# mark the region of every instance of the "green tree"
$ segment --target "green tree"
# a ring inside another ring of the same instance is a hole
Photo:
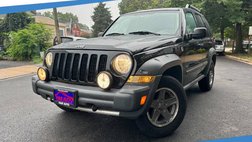
[[[142,10],[154,8],[170,7],[171,5],[171,0],[122,0],[119,4],[120,14],[122,14],[135,11],[140,10]]]
[[[218,2],[218,0],[205,0],[202,4],[202,11],[205,16],[208,20],[208,21],[211,26],[212,30],[216,33],[220,33],[220,37],[223,41],[225,36],[224,33],[226,28],[232,25],[228,18],[227,8],[224,4],[223,2]],[[217,9],[219,10],[216,10]]]
[[[224,3],[224,4],[227,8],[227,16],[229,17],[228,20],[234,25],[235,25],[236,44],[236,46],[235,53],[242,53],[244,52],[242,43],[243,41],[243,26],[245,25],[247,18],[248,16],[249,18],[249,8],[247,7],[251,6],[251,4],[250,0],[218,0],[220,1]]]
[[[89,28],[86,24],[78,23],[78,24],[80,28],[85,30],[89,30]]]
[[[119,4],[120,14],[122,14],[134,11],[141,10],[157,8],[177,7],[185,7],[187,3],[188,4],[192,4],[198,7],[199,6],[201,6],[202,0],[167,0],[122,0]]]
[[[21,13],[15,13],[7,14],[1,23],[0,27],[0,31],[3,32],[17,31],[17,30],[25,28],[27,25],[33,22],[34,22],[33,18],[28,15],[27,13],[23,12]]]
[[[96,37],[97,37],[99,32],[103,32],[112,22],[111,17],[112,17],[110,11],[105,6],[105,4],[101,3],[99,3],[97,7],[94,8],[94,13],[92,17],[91,17],[94,22],[94,25],[92,26],[93,30],[93,36]]]
[[[26,29],[19,30],[16,32],[12,32],[10,33],[8,43],[9,47],[7,50],[7,54],[11,57],[16,60],[31,60],[33,56],[39,55],[39,52],[42,50],[47,48],[51,46],[51,32],[42,25],[40,24],[30,24],[30,25],[25,28]]]
[[[17,31],[17,30],[25,28],[27,25],[35,21],[34,20],[34,19],[28,15],[29,14],[22,12],[24,13],[17,13],[7,14],[4,18],[4,19],[0,21],[0,45],[3,45],[4,41],[7,37],[9,32],[13,31]]]
[[[89,30],[89,27],[87,25],[80,23],[79,24],[79,20],[77,16],[78,15],[75,15],[69,12],[66,13],[58,12],[58,16],[59,22],[64,23],[68,23],[72,22],[74,24],[78,24],[81,29]],[[44,16],[54,19],[53,13],[49,11],[47,11],[43,13],[43,17]]]
[[[74,23],[78,23],[79,21],[78,17],[72,13],[68,12],[64,13],[60,12],[56,12],[58,13],[58,18],[59,22],[63,23],[67,23],[71,22]],[[45,12],[44,12],[43,16],[49,17],[53,19],[54,19],[53,13],[49,11]]]

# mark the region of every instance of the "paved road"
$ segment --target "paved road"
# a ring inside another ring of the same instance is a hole
[[[115,117],[96,115],[83,112],[70,114],[62,111],[53,104],[43,100],[32,92],[31,87],[31,77],[29,76],[0,82],[0,141],[34,141],[38,142],[43,141],[109,141],[107,142],[116,141],[155,141],[159,142],[184,141],[196,141],[238,136],[245,135],[252,135],[252,66],[227,59],[224,57],[218,57],[216,72],[216,79],[213,90],[207,93],[201,93],[196,86],[187,92],[188,96],[188,110],[184,121],[177,131],[172,135],[168,137],[159,139],[151,139],[144,136],[137,130],[134,121]]]

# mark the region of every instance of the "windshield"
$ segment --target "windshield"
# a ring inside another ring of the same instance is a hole
[[[178,11],[153,11],[155,12],[150,12],[138,13],[121,16],[108,30],[105,34],[105,36],[114,35],[118,35],[137,34],[145,34],[166,35],[174,35],[178,33],[179,31],[180,22],[179,13]]]
[[[223,44],[222,41],[218,40],[216,40],[215,43],[217,45],[222,45]]]

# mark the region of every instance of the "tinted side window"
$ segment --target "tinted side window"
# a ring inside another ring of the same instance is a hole
[[[196,23],[194,17],[192,13],[187,13],[185,14],[186,24],[186,29],[187,33],[192,33],[197,26],[196,27]]]
[[[205,25],[200,15],[196,14],[195,15],[197,21],[198,27],[205,27]]]
[[[208,32],[208,36],[212,36],[212,33],[209,25],[207,21],[204,16],[201,16],[206,28],[207,28]]]

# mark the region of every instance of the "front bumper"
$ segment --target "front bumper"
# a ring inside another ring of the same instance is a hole
[[[54,89],[58,89],[71,90],[77,91],[78,96],[77,103],[77,107],[76,109],[85,111],[101,113],[111,115],[115,115],[123,117],[132,118],[136,118],[143,114],[149,106],[152,99],[151,95],[157,86],[155,82],[159,81],[160,77],[157,77],[154,83],[147,85],[142,86],[136,85],[125,84],[123,88],[119,89],[112,89],[108,91],[103,90],[98,87],[84,86],[80,85],[68,84],[54,81],[46,82],[39,80],[37,76],[33,76],[32,81],[33,91],[41,96],[46,99],[54,100],[54,94],[53,96]],[[143,95],[147,95],[147,100],[144,106],[140,106],[140,100]],[[96,111],[91,111],[91,107],[95,106],[99,109]]]
[[[216,47],[215,50],[217,53],[224,52],[225,50],[225,48],[223,47]]]

